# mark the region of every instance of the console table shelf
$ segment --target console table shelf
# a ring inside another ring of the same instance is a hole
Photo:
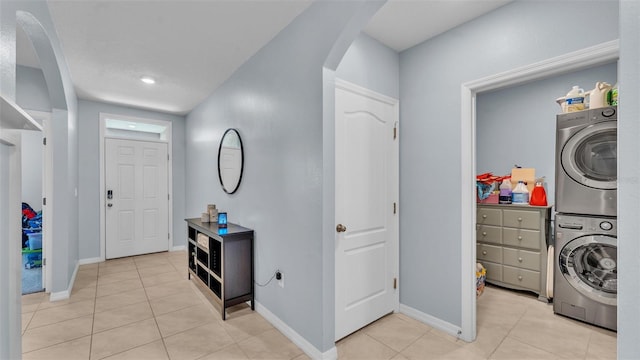
[[[188,226],[188,258],[189,276],[204,292],[221,305],[221,319],[226,320],[226,308],[248,301],[251,301],[251,309],[255,310],[254,289],[254,261],[253,249],[254,231],[235,224],[229,223],[226,228],[218,228],[218,223],[204,223],[198,218],[186,219]]]

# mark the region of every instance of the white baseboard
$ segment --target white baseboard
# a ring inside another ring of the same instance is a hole
[[[310,343],[303,337],[285,323],[279,318],[258,302],[256,301],[255,305],[256,311],[281,332],[290,340],[307,354],[311,359],[328,360],[334,360],[338,358],[337,350],[335,346],[323,353]]]
[[[412,318],[422,322],[432,327],[445,332],[455,337],[460,337],[461,333],[461,329],[460,327],[427,314],[406,305],[400,303],[400,312]]]
[[[168,250],[171,252],[179,251],[183,251],[187,248],[186,247],[185,245],[177,245],[179,246],[174,246],[170,249]]]
[[[66,290],[58,292],[52,292],[51,291],[49,300],[53,302],[54,301],[69,299],[70,297],[75,280],[80,264],[80,262],[76,262],[76,265],[73,273],[68,285],[68,287]]]
[[[104,261],[99,257],[93,257],[95,258],[90,258],[80,259],[79,261],[79,265],[85,265],[89,264],[98,263]]]

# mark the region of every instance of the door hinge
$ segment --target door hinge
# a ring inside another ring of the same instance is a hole
[[[46,266],[46,258],[43,258],[42,261],[42,265],[45,266]]]
[[[45,196],[42,200],[43,207],[44,206],[46,206],[46,198]]]
[[[170,233],[168,233],[168,239],[170,239]]]
[[[46,145],[46,137],[43,137],[43,145]]]
[[[393,283],[393,288],[396,289],[397,289],[397,278],[394,278]]]
[[[170,156],[168,153],[167,155],[167,160],[171,159],[170,158]]]
[[[167,199],[170,200],[170,194],[168,194]]]
[[[396,202],[394,202],[393,205],[393,214],[396,214],[397,210]]]
[[[394,125],[393,134],[393,139],[395,140],[397,137],[397,126]]]

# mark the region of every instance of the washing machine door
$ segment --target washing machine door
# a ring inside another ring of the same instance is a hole
[[[576,238],[563,247],[559,255],[559,268],[565,279],[581,294],[593,300],[604,304],[617,305],[617,243],[615,237],[603,235],[589,235]]]
[[[617,121],[607,121],[588,126],[576,133],[567,141],[562,150],[561,159],[562,168],[569,177],[578,183],[591,188],[610,190],[617,188]]]

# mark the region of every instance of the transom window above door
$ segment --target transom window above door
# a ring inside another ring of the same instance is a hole
[[[167,122],[156,121],[145,119],[141,119],[130,117],[109,115],[105,117],[105,136],[110,137],[136,139],[146,140],[167,141],[168,139],[167,135],[170,128]]]

